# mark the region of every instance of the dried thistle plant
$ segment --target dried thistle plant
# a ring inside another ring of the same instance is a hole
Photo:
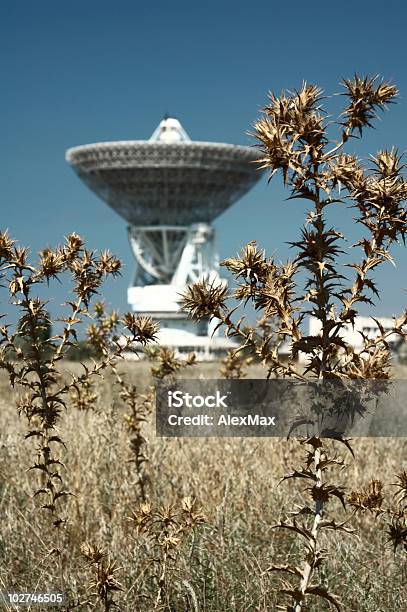
[[[156,583],[156,596],[152,606],[153,610],[170,609],[171,594],[175,586],[177,563],[182,547],[190,535],[200,526],[206,522],[206,518],[194,499],[187,497],[182,500],[180,508],[176,508],[172,505],[167,505],[155,510],[148,502],[143,503],[129,515],[129,521],[135,527],[136,536],[146,538],[152,547],[153,577]]]
[[[107,315],[104,302],[99,301],[94,304],[93,311],[93,316],[94,322],[87,327],[87,338],[89,343],[93,348],[96,354],[99,358],[108,353],[109,348],[113,342],[118,342],[119,338],[118,333],[120,321],[119,315],[117,311],[113,311]]]
[[[297,240],[290,243],[296,254],[291,262],[278,263],[251,241],[238,256],[221,262],[235,277],[237,286],[231,295],[225,287],[202,280],[188,288],[183,297],[183,308],[194,318],[217,318],[224,327],[226,335],[239,341],[244,349],[263,362],[270,375],[304,381],[308,379],[346,381],[357,379],[388,379],[390,375],[390,337],[406,338],[407,310],[394,321],[393,329],[385,331],[378,321],[379,335],[373,339],[363,336],[363,347],[359,353],[344,340],[342,332],[348,324],[354,324],[360,305],[371,303],[380,294],[372,275],[378,267],[392,260],[391,246],[405,240],[407,228],[405,202],[407,195],[407,184],[403,176],[404,164],[396,149],[380,151],[366,164],[344,148],[371,126],[378,113],[395,101],[398,93],[396,87],[378,79],[356,76],[342,81],[346,107],[334,123],[322,105],[322,91],[314,85],[304,83],[298,91],[271,94],[262,116],[255,124],[253,133],[260,150],[259,167],[269,169],[269,180],[280,171],[285,185],[290,191],[290,199],[300,199],[308,203],[305,223]],[[312,506],[303,506],[299,518],[280,524],[281,528],[301,536],[306,546],[302,565],[278,567],[297,581],[297,585],[285,582],[282,591],[291,601],[281,609],[302,612],[311,596],[323,598],[339,610],[339,600],[318,578],[317,572],[324,558],[320,544],[323,529],[347,530],[344,525],[323,518],[327,508],[335,498],[344,505],[344,491],[334,484],[325,480],[327,467],[343,467],[343,460],[329,452],[325,439],[314,436],[301,442],[311,447],[303,467],[288,476],[299,481],[308,480]],[[364,236],[351,248],[362,253],[353,262],[346,264],[353,275],[349,280],[343,271],[344,236],[340,230],[329,225],[327,213],[333,205],[354,209],[354,222],[363,228]],[[249,301],[264,319],[278,322],[273,332],[278,342],[273,342],[270,331],[259,335],[257,326],[244,324],[244,317],[235,321],[234,312]],[[320,332],[313,335],[304,332],[302,324],[309,314],[318,321]],[[284,362],[278,351],[283,344],[290,345],[289,359]],[[305,368],[300,369],[296,363],[300,352],[305,359]],[[237,301],[236,307],[229,308],[229,298]],[[336,124],[340,134],[332,134]],[[350,448],[349,442],[336,437]]]
[[[143,432],[144,425],[151,415],[155,399],[155,390],[151,386],[146,394],[140,394],[136,386],[129,381],[126,373],[119,371],[117,360],[109,360],[109,366],[114,375],[116,384],[119,388],[119,395],[128,410],[124,416],[125,423],[130,435],[130,448],[132,456],[129,462],[134,464],[137,481],[137,487],[142,500],[147,501],[147,491],[148,475],[146,471],[146,464],[148,463],[147,440]],[[177,359],[174,350],[167,347],[150,344],[154,339],[159,327],[148,317],[135,319],[134,315],[125,315],[124,320],[127,328],[141,334],[137,337],[143,338],[144,354],[152,364],[151,370],[152,379],[173,381],[177,373],[182,369],[195,364],[195,354],[190,354],[184,359]],[[106,358],[112,346],[118,348],[122,357],[124,351],[123,340],[118,334],[119,325],[121,321],[117,311],[107,312],[103,302],[97,302],[94,307],[93,322],[88,328],[87,333],[88,340],[100,358]],[[131,343],[125,342],[125,349],[132,349]]]
[[[190,353],[186,358],[182,359],[177,358],[174,350],[165,346],[149,346],[145,352],[147,357],[153,364],[151,368],[151,376],[157,381],[161,381],[165,380],[171,382],[175,381],[175,376],[183,369],[196,364],[196,357],[195,353]]]
[[[151,387],[147,394],[139,394],[135,385],[130,385],[121,379],[124,382],[120,383],[121,389],[120,396],[129,411],[124,416],[125,423],[127,428],[130,433],[130,447],[132,458],[128,461],[135,465],[137,480],[140,496],[144,502],[147,498],[147,492],[146,488],[148,480],[145,466],[149,459],[147,451],[148,442],[143,432],[143,425],[150,419],[154,404],[154,391]]]
[[[81,385],[72,387],[69,392],[70,400],[70,405],[80,411],[95,410],[98,399],[98,395],[95,389],[95,385],[90,376],[89,378],[84,380]]]
[[[388,537],[388,542],[392,543],[394,555],[400,547],[407,554],[407,472],[404,470],[396,475],[397,482],[390,485],[397,489],[390,500],[386,500],[383,492],[384,486],[380,480],[372,480],[365,487],[358,491],[352,491],[347,500],[349,505],[353,508],[355,513],[364,513],[369,512],[373,514],[376,520],[380,520],[383,529]]]
[[[151,414],[154,397],[152,388],[147,395],[140,394],[135,385],[128,381],[125,373],[119,371],[117,360],[110,360],[109,365],[119,389],[119,395],[128,411],[124,416],[125,423],[131,435],[130,440],[130,448],[132,456],[129,462],[134,464],[137,480],[137,485],[141,498],[144,502],[147,498],[146,484],[148,479],[145,469],[145,465],[148,460],[147,451],[147,441],[143,433],[143,426]],[[110,347],[117,346],[122,357],[124,348],[133,349],[127,339],[120,338],[118,334],[120,319],[116,311],[108,313],[103,302],[97,302],[94,308],[94,321],[88,328],[87,333],[88,341],[100,357],[105,358],[109,353]],[[124,320],[128,329],[138,330],[143,332],[142,344],[146,347],[147,343],[154,340],[159,327],[148,317],[136,319],[133,315],[125,315]]]
[[[245,375],[245,369],[248,364],[248,360],[243,358],[236,350],[232,349],[227,352],[227,354],[221,361],[220,374],[221,378],[230,379],[242,379]]]
[[[111,560],[103,549],[85,542],[81,546],[81,554],[86,560],[88,566],[93,574],[89,584],[89,590],[91,590],[91,594],[101,602],[104,611],[107,612],[113,608],[118,607],[114,599],[114,595],[119,591],[123,591],[122,586],[117,578],[118,571],[120,571],[115,562]]]
[[[34,265],[28,260],[28,250],[17,246],[4,231],[0,236],[0,274],[3,285],[8,287],[11,305],[18,314],[16,327],[4,322],[0,329],[0,368],[7,371],[11,385],[19,391],[20,398],[18,408],[28,419],[29,429],[26,437],[37,440],[36,459],[29,469],[40,473],[40,482],[34,494],[41,500],[40,508],[49,512],[54,526],[59,527],[66,523],[61,502],[70,494],[64,482],[64,465],[61,459],[61,448],[65,447],[58,425],[62,409],[66,409],[66,398],[76,390],[78,399],[90,392],[90,378],[98,374],[121,357],[127,345],[137,342],[146,343],[155,338],[156,326],[151,322],[130,314],[123,317],[122,324],[128,335],[124,343],[114,342],[102,353],[102,358],[90,368],[83,366],[83,373],[78,376],[72,375],[68,382],[64,381],[58,369],[59,362],[65,358],[70,348],[77,343],[77,330],[89,314],[90,302],[108,276],[117,276],[120,272],[121,262],[107,251],[99,255],[86,249],[80,237],[75,234],[68,236],[65,243],[53,250],[48,248],[40,252],[38,263]],[[73,298],[65,302],[69,314],[57,322],[63,326],[59,334],[49,337],[43,331],[53,325],[45,308],[47,303],[38,293],[49,287],[50,280],[59,278],[63,273],[71,277]],[[22,340],[31,349],[27,352],[21,348]]]
[[[147,498],[147,488],[148,476],[145,469],[148,459],[147,448],[148,442],[143,433],[144,424],[151,416],[155,403],[155,386],[150,386],[146,394],[138,393],[135,385],[130,385],[124,381],[122,376],[118,376],[117,381],[121,388],[120,396],[125,403],[129,411],[125,415],[126,426],[131,433],[130,444],[132,455],[130,462],[134,463],[138,477],[138,484],[141,498],[144,502]],[[183,368],[196,364],[195,354],[190,354],[184,359],[176,359],[175,352],[167,347],[150,345],[145,348],[145,355],[152,363],[150,370],[151,375],[155,381],[173,381],[175,377]]]

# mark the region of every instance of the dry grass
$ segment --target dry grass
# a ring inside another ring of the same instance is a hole
[[[125,410],[112,391],[112,374],[97,381],[95,409],[81,411],[70,405],[60,424],[68,450],[65,457],[67,486],[76,495],[67,499],[66,510],[69,521],[63,536],[60,559],[51,553],[55,532],[44,520],[32,495],[32,474],[24,472],[32,458],[32,443],[23,440],[25,422],[19,417],[5,377],[1,378],[0,443],[0,471],[1,549],[0,586],[22,590],[66,590],[69,605],[66,609],[91,609],[85,601],[95,601],[88,590],[89,578],[80,550],[82,542],[88,542],[105,549],[118,568],[117,579],[123,589],[114,595],[121,610],[153,610],[157,594],[157,563],[152,562],[153,543],[137,532],[128,518],[140,503],[136,474],[130,460],[129,435],[123,417]],[[171,570],[168,587],[160,609],[222,611],[275,610],[278,575],[267,570],[272,563],[283,560],[287,563],[298,554],[299,540],[271,528],[298,502],[298,485],[290,481],[277,488],[278,479],[300,461],[302,451],[297,442],[275,439],[156,439],[153,425],[148,422],[145,433],[149,443],[148,454],[149,501],[154,509],[170,504],[179,507],[183,497],[192,496],[202,507],[207,521],[181,542]],[[402,610],[406,608],[406,561],[401,550],[395,555],[372,515],[353,518],[358,536],[332,537],[322,544],[332,551],[323,567],[322,583],[327,577],[333,589],[341,595],[345,610],[363,612]],[[407,447],[406,439],[362,439],[354,441],[355,461],[350,460],[342,484],[351,490],[378,476],[385,482],[394,482],[394,474],[402,469]],[[147,389],[146,363],[124,365],[131,380],[140,385],[140,391]],[[218,364],[208,364],[186,370],[185,376],[217,377]],[[253,366],[249,370],[249,377],[258,377],[263,371]],[[310,610],[327,610],[327,604],[315,602]],[[338,521],[344,516],[339,503],[335,515]]]

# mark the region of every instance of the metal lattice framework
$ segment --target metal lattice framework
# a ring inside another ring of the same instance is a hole
[[[218,266],[214,229],[208,224],[201,223],[188,226],[166,226],[128,227],[130,243],[138,265],[133,284],[137,286],[144,286],[157,283],[164,284],[171,284],[182,288],[204,276],[212,278]]]
[[[136,226],[157,225],[187,225],[200,222],[210,223],[250,189],[260,177],[253,163],[258,157],[258,153],[249,147],[212,143],[188,142],[173,143],[142,141],[123,142],[101,143],[74,148],[67,151],[67,159],[83,182],[129,223]]]

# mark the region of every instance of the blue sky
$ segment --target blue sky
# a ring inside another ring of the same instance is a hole
[[[364,157],[382,147],[396,145],[404,152],[407,140],[407,83],[405,41],[406,5],[403,1],[320,2],[257,2],[220,0],[188,1],[69,0],[64,2],[5,0],[0,5],[1,85],[0,106],[1,140],[1,226],[34,252],[45,246],[56,244],[73,230],[83,236],[92,249],[108,248],[124,260],[123,278],[107,285],[104,296],[111,305],[126,310],[126,289],[132,273],[133,261],[127,241],[125,222],[82,185],[64,159],[65,150],[71,146],[104,140],[148,138],[166,111],[179,117],[192,139],[251,144],[247,133],[265,103],[268,90],[299,87],[303,79],[319,84],[327,94],[339,91],[339,80],[356,72],[382,75],[397,84],[401,93],[399,104],[391,109],[354,149]],[[306,205],[297,201],[285,202],[280,178],[268,185],[264,178],[252,191],[217,220],[221,258],[232,255],[252,239],[283,260],[290,254],[286,242],[297,238]],[[384,292],[375,314],[391,315],[407,305],[407,253],[401,247],[395,251],[399,267],[388,266],[378,277]],[[332,218],[355,237],[351,213],[337,210]],[[55,286],[55,304],[64,301],[64,287]],[[331,109],[340,109],[341,98],[333,98]]]

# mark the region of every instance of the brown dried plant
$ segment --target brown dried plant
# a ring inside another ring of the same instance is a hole
[[[137,481],[137,486],[140,496],[144,502],[147,498],[146,484],[148,479],[145,469],[145,465],[148,460],[147,451],[147,441],[143,433],[143,426],[151,414],[154,398],[151,388],[147,395],[143,395],[138,392],[136,385],[128,381],[126,374],[118,370],[117,360],[110,360],[109,365],[119,389],[119,396],[125,405],[128,411],[124,416],[125,423],[131,435],[130,446],[132,457],[129,462],[134,464]],[[122,356],[124,348],[133,352],[134,348],[127,338],[121,338],[118,333],[120,321],[119,314],[115,311],[108,313],[103,302],[97,302],[94,307],[93,316],[93,323],[88,327],[87,334],[88,341],[95,351],[99,358],[106,359],[111,346],[116,346]],[[151,325],[152,334],[150,340],[155,340],[155,335],[158,330],[156,323],[145,317],[138,320],[140,327]],[[131,327],[134,315],[125,315],[126,320]],[[147,342],[141,341],[142,346],[146,349]]]
[[[131,461],[135,463],[137,472],[139,476],[139,484],[142,498],[145,502],[147,498],[145,483],[148,479],[143,467],[148,460],[146,451],[147,441],[142,432],[143,425],[151,415],[155,402],[156,391],[154,386],[150,386],[146,394],[136,394],[136,386],[129,387],[123,388],[121,396],[131,411],[125,415],[126,424],[132,435],[130,442],[133,457]],[[164,346],[150,345],[145,348],[145,354],[148,360],[152,362],[150,370],[151,377],[156,381],[166,381],[173,382],[176,375],[183,369],[196,364],[196,357],[193,352],[184,359],[177,358],[174,350]]]
[[[177,374],[183,369],[196,364],[196,357],[195,353],[191,353],[183,359],[178,358],[175,353],[174,349],[166,346],[149,346],[145,352],[147,357],[153,364],[151,368],[151,374],[155,381],[161,381],[165,380],[169,382],[173,382]]]
[[[354,508],[355,513],[362,513],[371,512],[377,519],[381,521],[383,529],[388,537],[388,542],[392,543],[394,554],[400,548],[407,554],[407,472],[404,470],[396,475],[397,481],[390,486],[396,487],[396,491],[387,503],[383,492],[384,486],[380,480],[371,480],[365,487],[358,491],[352,491],[348,497],[348,504]]]
[[[82,375],[72,375],[67,383],[59,373],[59,362],[65,358],[70,348],[77,343],[77,330],[89,314],[90,302],[108,276],[117,276],[120,272],[121,262],[107,251],[99,255],[86,249],[80,237],[75,234],[69,235],[64,244],[54,249],[47,248],[41,252],[36,266],[28,260],[28,250],[17,246],[4,231],[0,236],[0,273],[3,285],[8,287],[11,305],[16,313],[17,325],[5,322],[5,315],[0,330],[0,368],[6,370],[12,387],[18,389],[20,397],[18,408],[28,419],[28,431],[26,437],[37,441],[35,462],[28,469],[40,473],[40,482],[34,494],[36,498],[41,499],[40,508],[49,512],[53,525],[58,528],[66,523],[62,501],[70,494],[64,481],[64,465],[61,459],[61,449],[65,447],[58,425],[62,409],[66,409],[66,397],[76,390],[78,399],[90,391],[89,381],[122,356],[126,346],[135,342],[147,343],[155,338],[156,327],[153,321],[127,314],[120,323],[127,334],[125,342],[114,342],[107,348],[101,359],[90,368],[84,365]],[[73,297],[65,303],[69,314],[56,322],[62,327],[60,333],[48,338],[43,330],[53,324],[45,308],[48,302],[38,294],[43,294],[52,279],[59,279],[63,274],[71,277]]]
[[[236,349],[230,349],[225,357],[221,360],[220,375],[221,378],[230,379],[242,379],[245,375],[245,369],[248,364],[248,360],[243,358]]]
[[[154,393],[152,388],[145,394],[138,393],[136,386],[125,382],[122,375],[120,376],[121,382],[119,382],[121,389],[120,396],[125,404],[128,411],[124,415],[125,424],[130,434],[130,438],[129,442],[131,454],[130,463],[134,464],[138,488],[141,499],[145,502],[148,496],[147,491],[147,486],[149,479],[145,467],[149,459],[148,454],[148,442],[143,432],[144,425],[150,418],[153,410],[154,402]]]
[[[172,593],[174,589],[177,570],[177,563],[182,547],[190,535],[200,526],[206,522],[206,518],[194,499],[187,497],[182,500],[180,508],[171,505],[167,505],[155,510],[148,502],[142,504],[128,516],[130,523],[134,526],[136,537],[144,537],[152,548],[153,575],[156,585],[156,595],[151,608],[155,610],[166,609],[172,609],[170,602]]]
[[[148,461],[147,440],[143,432],[144,426],[151,416],[155,400],[155,390],[152,385],[145,394],[140,393],[135,385],[128,380],[128,376],[125,372],[119,371],[117,361],[110,360],[109,365],[115,377],[115,381],[119,388],[119,395],[126,407],[127,411],[124,416],[125,423],[131,437],[129,443],[132,456],[129,462],[134,464],[137,481],[137,487],[142,500],[146,501],[148,497],[147,492],[148,475],[146,471],[146,465]],[[97,302],[94,307],[93,323],[88,327],[87,334],[88,340],[100,358],[106,358],[112,345],[122,346],[123,339],[118,336],[119,314],[115,311],[108,313],[103,302]],[[173,381],[177,373],[182,369],[195,364],[195,354],[191,353],[184,359],[178,359],[173,349],[143,342],[144,355],[152,364],[150,372],[155,381]],[[86,401],[86,392],[81,395],[78,400]],[[126,350],[135,350],[127,341]],[[126,315],[128,319],[131,315]],[[145,320],[150,323],[149,319]]]
[[[280,171],[285,185],[290,191],[289,200],[301,199],[309,205],[299,239],[290,243],[296,254],[291,262],[278,263],[251,241],[238,256],[221,262],[235,277],[237,285],[232,295],[224,286],[201,280],[188,288],[183,297],[183,307],[193,319],[217,318],[224,327],[226,335],[239,341],[242,349],[263,362],[269,375],[293,379],[298,381],[331,379],[343,383],[355,379],[388,379],[390,363],[389,339],[393,335],[406,338],[407,310],[394,321],[393,329],[385,331],[378,320],[379,335],[373,339],[363,336],[363,348],[359,353],[343,339],[345,325],[353,324],[361,304],[372,305],[379,292],[373,276],[378,266],[392,261],[391,246],[405,240],[407,184],[403,176],[404,164],[396,149],[380,151],[366,164],[344,148],[371,126],[378,113],[395,100],[398,93],[396,87],[378,79],[356,76],[342,81],[345,108],[335,122],[328,115],[322,104],[322,91],[314,85],[304,83],[298,91],[269,94],[269,102],[255,126],[253,134],[260,149],[259,167],[269,169],[269,181]],[[310,596],[322,598],[339,610],[339,599],[317,578],[324,556],[320,541],[325,530],[349,531],[345,524],[324,518],[326,510],[335,498],[345,506],[345,491],[326,478],[331,467],[343,468],[343,461],[322,437],[313,436],[301,441],[309,448],[302,468],[287,476],[307,484],[312,505],[305,505],[292,520],[281,522],[280,528],[301,537],[304,544],[303,564],[270,567],[292,576],[295,583],[285,582],[281,592],[291,601],[280,609],[298,612],[304,609]],[[339,230],[329,225],[327,214],[331,206],[346,206],[354,210],[354,221],[363,229],[363,236],[352,248],[362,254],[346,266],[353,272],[353,280],[343,274],[344,236]],[[256,325],[248,325],[243,317],[236,320],[233,313],[249,301],[264,319],[276,321],[278,326],[260,335]],[[315,336],[304,332],[303,323],[307,314],[317,319],[320,330]],[[290,348],[288,361],[282,361],[279,348],[288,343]],[[300,352],[307,362],[303,369],[298,368],[297,361]],[[230,299],[237,301],[236,307],[230,307]],[[349,441],[337,437],[350,449]]]
[[[259,360],[259,355],[251,356],[249,348],[249,356],[245,355],[246,351],[241,346],[237,346],[237,348],[231,349],[227,352],[226,356],[221,360],[220,377],[227,379],[242,379],[246,374],[246,369],[254,362]],[[273,318],[262,316],[256,322],[256,327],[255,331],[257,344],[260,344],[265,341],[270,352],[279,344],[276,332],[277,325]],[[248,327],[242,327],[241,330],[244,334],[247,328],[249,334],[253,334],[253,330]]]
[[[70,404],[79,411],[96,410],[97,405],[98,397],[93,380],[90,377],[82,382],[80,386],[76,386],[71,388],[69,393],[70,397]]]
[[[143,433],[144,424],[149,420],[154,409],[155,401],[155,386],[150,386],[147,392],[143,394],[137,393],[136,386],[126,383],[122,375],[117,379],[121,389],[120,396],[130,411],[124,416],[127,427],[131,433],[130,446],[132,453],[131,462],[135,464],[141,498],[146,502],[148,477],[144,467],[148,461],[147,449],[148,443]],[[145,347],[145,354],[148,360],[152,362],[150,373],[154,381],[173,381],[176,375],[184,368],[194,365],[196,361],[195,353],[191,353],[184,359],[176,358],[174,350],[164,346],[149,345]]]
[[[92,573],[92,577],[89,584],[89,588],[93,597],[98,598],[103,607],[104,612],[108,612],[111,608],[118,607],[114,600],[114,594],[123,590],[122,586],[117,578],[118,571],[120,571],[115,562],[111,560],[103,549],[85,542],[81,546],[81,555],[85,558]]]

